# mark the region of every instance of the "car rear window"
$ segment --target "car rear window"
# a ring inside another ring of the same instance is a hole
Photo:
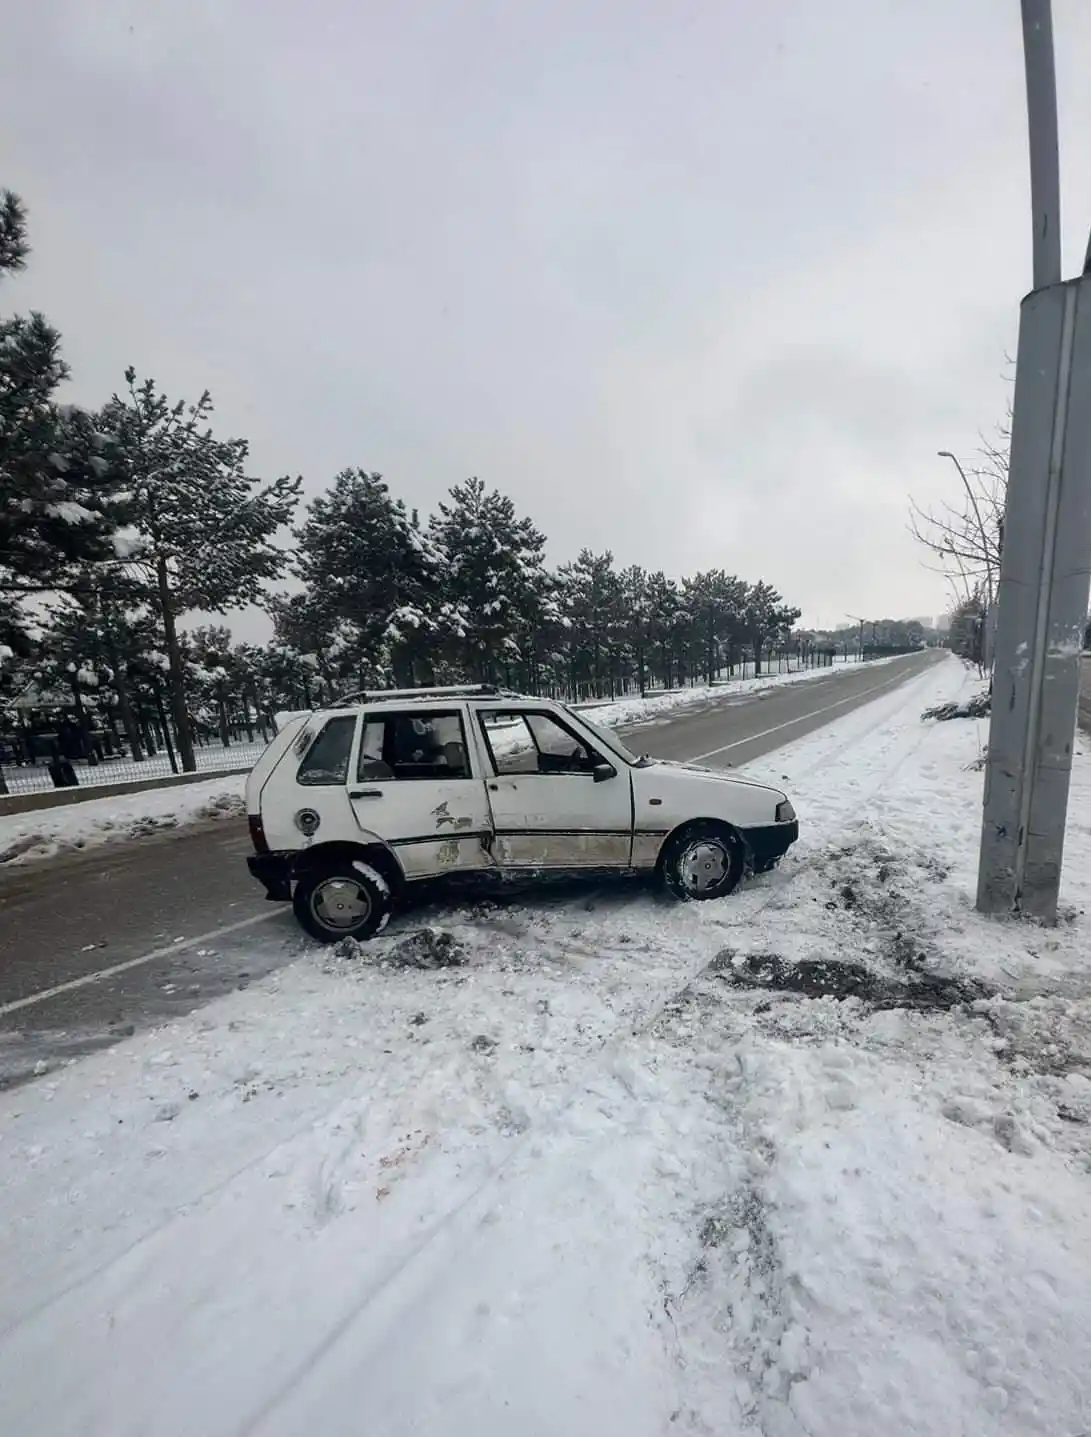
[[[349,762],[356,722],[355,715],[333,717],[328,721],[308,749],[297,770],[297,782],[307,786],[343,784],[347,781]]]

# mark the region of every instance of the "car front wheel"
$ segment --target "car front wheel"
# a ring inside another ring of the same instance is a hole
[[[661,866],[663,879],[670,893],[681,899],[708,900],[722,897],[732,892],[742,877],[745,866],[745,854],[741,840],[728,826],[706,821],[692,824],[668,840]]]
[[[293,896],[293,908],[297,921],[310,936],[323,943],[333,943],[347,937],[362,940],[370,938],[384,926],[390,912],[390,892],[377,874],[373,876],[367,865],[342,862],[328,868],[304,873],[297,882]]]

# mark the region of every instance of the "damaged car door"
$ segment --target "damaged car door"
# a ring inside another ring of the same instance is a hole
[[[448,873],[492,869],[492,829],[483,775],[474,773],[463,713],[459,708],[378,712],[365,715],[348,794],[359,831],[384,842],[395,852],[408,879],[440,876]]]
[[[597,750],[590,739],[552,712],[523,707],[480,712],[476,716],[493,771],[486,784],[491,808],[497,861],[502,868],[520,870],[626,869],[630,863],[632,839],[632,787],[627,765]]]

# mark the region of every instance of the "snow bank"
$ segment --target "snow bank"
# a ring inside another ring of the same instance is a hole
[[[20,814],[0,816],[0,865],[20,864],[103,843],[131,839],[201,821],[243,815],[244,775],[218,777],[206,782],[153,789]]]
[[[628,888],[560,892],[529,902],[433,910],[428,917],[466,961],[428,970],[402,958],[406,927],[348,957],[310,948],[275,978],[1,1099],[0,1430],[91,1437],[340,1433],[628,1437],[761,1431],[771,1437],[1082,1433],[1091,1399],[1091,1016],[1083,913],[1091,874],[1091,760],[1077,759],[1064,924],[1054,930],[977,920],[971,906],[983,724],[920,724],[921,708],[973,689],[954,659],[748,770],[788,780],[804,834],[781,868],[722,903],[670,905]]]

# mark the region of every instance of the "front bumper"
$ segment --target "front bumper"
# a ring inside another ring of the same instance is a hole
[[[759,870],[770,867],[778,860],[799,837],[799,827],[798,818],[790,821],[744,829],[742,835],[748,847],[755,869]]]
[[[265,887],[267,899],[271,901],[290,901],[291,893],[292,861],[294,854],[285,852],[254,853],[247,856],[247,865],[251,875]]]

